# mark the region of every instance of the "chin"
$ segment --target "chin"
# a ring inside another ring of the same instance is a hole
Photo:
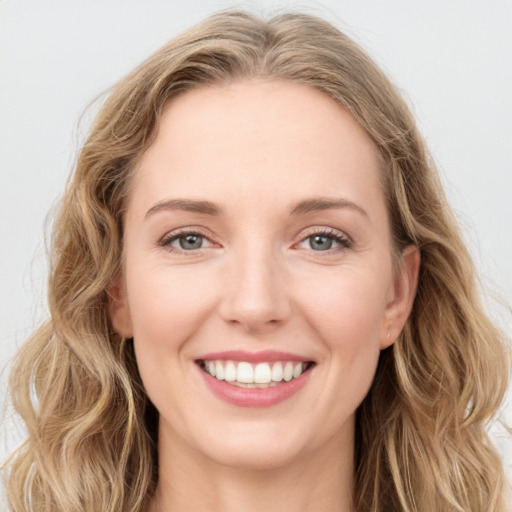
[[[291,429],[288,421],[285,426],[280,422],[267,424],[263,422],[241,422],[235,423],[215,431],[210,430],[208,436],[200,435],[195,439],[202,439],[201,443],[194,443],[197,450],[209,459],[223,466],[251,470],[267,470],[289,466],[322,447],[325,443],[329,444],[329,434],[317,428],[314,436],[310,435],[312,429],[302,425],[300,429]]]
[[[301,457],[299,452],[288,447],[279,446],[275,443],[246,443],[242,445],[238,441],[228,446],[225,445],[219,449],[210,450],[209,457],[210,459],[220,465],[232,468],[238,468],[244,470],[267,470],[279,468],[289,465]]]

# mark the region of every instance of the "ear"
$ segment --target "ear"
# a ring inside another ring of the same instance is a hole
[[[124,282],[121,275],[112,281],[108,289],[108,309],[110,320],[115,331],[120,337],[129,338],[133,337],[133,332],[130,312]]]
[[[415,246],[408,246],[403,250],[400,263],[395,275],[389,301],[386,306],[385,314],[385,318],[382,329],[380,347],[381,350],[390,346],[397,339],[403,328],[411,312],[417,288],[420,263],[420,250]]]

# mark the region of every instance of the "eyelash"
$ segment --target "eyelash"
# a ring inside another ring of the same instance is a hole
[[[172,247],[172,243],[180,239],[189,236],[196,236],[207,240],[212,243],[208,235],[198,230],[184,229],[181,231],[170,233],[164,236],[158,243],[160,247],[165,248],[171,252],[176,253],[188,254],[190,255],[197,254],[199,250],[204,249],[204,246],[196,250],[188,250]],[[333,229],[321,229],[319,230],[315,230],[300,240],[295,246],[299,245],[316,236],[329,238],[339,245],[338,247],[326,249],[325,252],[321,250],[317,251],[310,249],[314,252],[319,253],[324,252],[329,253],[341,251],[351,248],[353,244],[351,240],[346,236],[341,234]]]
[[[173,248],[171,244],[175,241],[188,236],[196,236],[211,241],[208,235],[201,231],[196,229],[183,229],[182,231],[174,232],[168,234],[163,237],[158,243],[159,246],[164,248],[174,253],[192,254],[196,254],[199,250],[204,248],[202,247],[197,250],[187,250],[174,247]]]
[[[316,236],[325,237],[330,238],[340,246],[334,248],[330,248],[324,251],[312,251],[318,253],[324,252],[329,253],[341,251],[351,248],[353,244],[352,240],[346,236],[337,231],[333,229],[321,229],[319,230],[315,230],[302,239],[299,243],[300,245],[309,239],[311,239]]]

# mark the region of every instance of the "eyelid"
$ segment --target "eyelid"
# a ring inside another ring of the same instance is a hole
[[[195,226],[187,226],[172,230],[164,235],[158,240],[157,245],[171,252],[180,253],[185,253],[191,255],[196,253],[201,250],[211,248],[209,247],[202,247],[196,250],[183,250],[169,245],[174,241],[185,235],[197,235],[207,240],[212,246],[221,245],[213,240],[213,236],[208,232],[202,228]],[[325,236],[333,239],[339,246],[325,251],[327,254],[337,250],[345,250],[349,248],[353,245],[353,240],[347,234],[340,230],[330,227],[312,226],[303,231],[300,235],[300,240],[292,246],[297,247],[311,237],[316,235]],[[310,249],[314,252],[320,253],[323,251],[314,251]]]
[[[218,245],[212,239],[212,235],[208,233],[203,229],[195,226],[188,226],[186,227],[178,228],[167,233],[160,238],[157,243],[159,247],[162,247],[170,252],[187,254],[190,255],[194,254],[203,249],[207,249],[210,247],[206,247],[195,250],[185,250],[170,246],[170,244],[181,237],[187,235],[198,235],[205,239],[212,245]]]
[[[316,235],[325,236],[333,239],[340,245],[332,250],[326,250],[325,253],[331,253],[337,250],[345,250],[351,248],[354,242],[347,234],[340,230],[330,227],[318,227],[314,226],[307,229],[305,233],[301,233],[299,242],[294,245],[297,246],[301,244],[311,237]],[[324,251],[312,251],[319,253]]]

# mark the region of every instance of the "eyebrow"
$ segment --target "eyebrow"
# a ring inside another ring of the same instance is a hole
[[[153,206],[145,213],[145,219],[159,211],[172,210],[179,210],[208,215],[217,216],[221,214],[222,210],[219,206],[212,202],[202,200],[168,199],[159,202]],[[349,200],[342,198],[329,198],[319,197],[300,201],[292,205],[290,210],[292,215],[299,215],[326,210],[346,208],[356,211],[368,217],[367,213],[363,208]]]
[[[145,215],[145,219],[157,212],[165,210],[179,210],[216,216],[221,213],[220,207],[209,201],[177,199],[171,199],[165,200],[159,202],[150,208]]]
[[[367,212],[360,206],[353,202],[343,198],[328,198],[320,197],[318,198],[314,198],[301,201],[292,205],[291,212],[294,215],[299,215],[326,210],[335,209],[348,208],[360,213],[368,218]]]

